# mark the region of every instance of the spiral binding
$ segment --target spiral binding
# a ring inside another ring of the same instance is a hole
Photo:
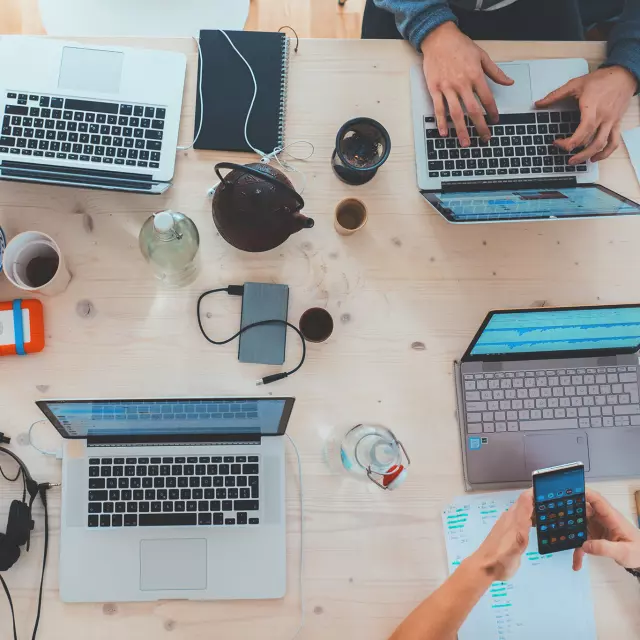
[[[283,34],[283,47],[282,51],[283,71],[281,79],[280,98],[279,123],[278,126],[278,146],[282,149],[285,145],[284,139],[285,137],[286,111],[288,84],[289,58],[290,49],[289,38]]]

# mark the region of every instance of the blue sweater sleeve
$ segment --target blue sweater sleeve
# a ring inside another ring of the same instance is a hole
[[[450,21],[457,22],[456,18],[446,1],[442,0],[374,0],[375,5],[394,14],[399,33],[412,44],[418,50],[423,40],[431,31],[445,22]]]
[[[608,44],[608,55],[604,66],[619,65],[631,72],[640,84],[640,0],[626,0],[625,8],[618,22],[611,32]]]

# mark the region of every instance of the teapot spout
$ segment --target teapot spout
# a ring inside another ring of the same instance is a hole
[[[298,211],[293,214],[294,222],[295,232],[305,228],[309,229],[313,227],[315,223],[314,220],[305,216]]]

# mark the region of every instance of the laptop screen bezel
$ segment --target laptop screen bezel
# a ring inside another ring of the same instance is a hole
[[[552,351],[528,352],[496,354],[480,354],[472,355],[473,349],[492,318],[496,315],[523,313],[533,313],[559,311],[573,311],[599,309],[611,309],[640,308],[640,304],[619,304],[617,305],[601,305],[527,308],[523,309],[508,309],[494,310],[488,313],[462,358],[462,362],[496,362],[584,357],[603,357],[615,355],[633,354],[640,349],[640,342],[632,347],[605,349],[583,349]]]
[[[142,442],[194,442],[226,440],[234,440],[245,438],[280,436],[284,435],[288,424],[295,401],[295,397],[257,397],[216,397],[148,398],[70,399],[51,399],[36,401],[38,407],[52,424],[63,438],[71,440],[85,440],[98,439],[102,442],[125,442],[129,443]],[[272,400],[285,402],[280,422],[276,433],[261,433],[237,432],[231,431],[227,434],[209,434],[182,432],[174,434],[153,434],[143,433],[134,435],[130,434],[122,434],[91,436],[75,436],[68,433],[48,406],[52,404],[88,404],[98,402],[102,404],[117,404],[123,402],[152,402],[165,403],[187,401],[223,402],[228,401],[240,402],[267,401]]]
[[[420,190],[423,197],[448,221],[455,224],[509,223],[513,222],[532,221],[589,219],[640,215],[640,211],[633,213],[618,213],[574,214],[566,216],[529,216],[506,219],[500,216],[469,220],[458,219],[451,214],[450,210],[444,207],[438,196],[445,192],[441,189],[436,190]],[[594,187],[608,194],[630,206],[634,206],[640,209],[640,204],[602,185],[594,183],[575,183],[568,188],[577,188]],[[505,190],[512,191],[518,189],[554,189],[550,186],[541,187],[536,181],[532,181],[530,185],[523,184],[520,180],[511,187],[508,180],[494,186],[494,190]],[[474,192],[473,186],[466,182],[463,189],[461,185],[461,191],[469,193]],[[477,188],[478,193],[486,192],[486,187],[483,189]],[[558,185],[555,189],[567,188],[562,186]],[[479,186],[487,183],[480,182],[479,181]]]

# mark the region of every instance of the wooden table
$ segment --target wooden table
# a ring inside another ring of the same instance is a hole
[[[459,437],[455,413],[452,361],[461,355],[486,312],[491,308],[629,302],[638,300],[638,218],[550,223],[451,226],[426,204],[416,189],[408,71],[416,55],[402,42],[303,40],[291,64],[287,125],[288,140],[305,139],[315,144],[315,155],[302,167],[307,176],[305,213],[316,219],[315,229],[300,232],[274,251],[261,255],[244,254],[227,245],[215,232],[206,191],[214,181],[213,163],[221,160],[250,161],[249,155],[192,151],[179,153],[175,184],[163,197],[3,183],[0,187],[0,222],[9,236],[33,228],[53,235],[68,258],[74,277],[66,293],[45,302],[48,345],[43,354],[0,361],[0,428],[14,437],[13,447],[40,481],[59,479],[60,462],[40,455],[24,443],[29,425],[41,416],[33,402],[40,398],[256,394],[255,381],[266,367],[237,363],[235,343],[222,348],[208,345],[197,331],[195,300],[204,289],[249,281],[282,282],[291,286],[290,317],[295,323],[308,306],[325,306],[335,318],[335,332],[326,344],[310,345],[307,363],[293,378],[266,388],[263,393],[295,395],[298,399],[289,430],[301,450],[304,476],[306,541],[305,602],[308,616],[301,638],[386,638],[403,617],[441,582],[447,573],[439,508],[463,491]],[[59,493],[51,492],[53,534],[40,638],[73,640],[83,638],[288,639],[299,620],[298,559],[300,525],[295,457],[288,451],[288,596],[282,601],[215,603],[166,602],[145,604],[63,605],[57,597]],[[408,481],[395,493],[332,474],[324,455],[328,440],[360,421],[377,421],[391,427],[404,442],[412,459]],[[194,218],[201,232],[203,269],[193,287],[173,293],[159,289],[138,250],[137,234],[149,214],[170,206]],[[393,145],[390,159],[369,185],[351,188],[335,179],[329,162],[336,131],[345,120],[359,114],[379,119],[389,130]],[[599,638],[636,639],[640,632],[639,584],[612,563],[593,561],[591,572]],[[42,521],[38,516],[34,547],[6,576],[15,598],[21,638],[31,633],[42,552]],[[596,43],[486,43],[494,59],[583,56],[595,67],[604,54],[604,46]],[[333,207],[347,194],[363,198],[371,214],[366,230],[350,238],[338,237],[333,228]],[[196,57],[193,43],[186,40],[135,41],[136,45],[185,51],[190,57],[181,142],[189,143],[193,130]],[[634,199],[640,191],[624,147],[601,165],[601,182]],[[210,332],[225,337],[237,328],[240,305],[236,299],[220,296],[206,303]],[[632,494],[640,480],[599,483],[597,488],[631,516]],[[0,528],[4,529],[10,498],[17,496],[17,487],[0,482]],[[40,446],[60,446],[52,427],[38,424],[36,437]],[[8,606],[0,595],[0,639],[8,638]],[[640,125],[636,98],[622,128]],[[0,301],[19,295],[5,279],[0,284]],[[298,358],[298,342],[290,339],[288,363]]]

